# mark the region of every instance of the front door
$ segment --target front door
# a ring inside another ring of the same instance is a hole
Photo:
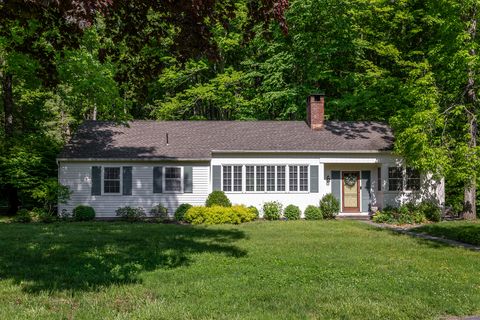
[[[357,170],[352,172],[342,172],[342,195],[343,193],[342,200],[342,212],[360,212],[360,204],[359,189],[360,191],[359,184],[360,174]]]

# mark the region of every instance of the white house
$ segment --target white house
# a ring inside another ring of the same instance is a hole
[[[98,217],[114,217],[116,208],[127,206],[143,207],[148,212],[150,208],[160,203],[169,208],[170,215],[182,203],[202,205],[212,190],[223,190],[233,203],[257,206],[260,210],[264,202],[275,200],[285,205],[294,204],[303,210],[310,204],[317,205],[324,194],[331,193],[341,202],[341,215],[368,215],[372,210],[390,205],[395,206],[406,201],[428,199],[444,205],[444,183],[405,166],[402,160],[392,152],[393,140],[392,130],[385,124],[374,122],[342,122],[324,121],[324,95],[312,95],[307,98],[307,121],[133,121],[126,124],[117,124],[109,122],[87,121],[79,129],[58,157],[60,183],[69,187],[73,193],[67,204],[59,204],[59,211],[66,210],[70,213],[76,205],[92,205]]]

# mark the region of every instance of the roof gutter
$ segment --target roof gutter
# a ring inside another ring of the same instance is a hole
[[[77,162],[88,161],[108,162],[115,161],[115,162],[120,161],[147,162],[156,161],[168,162],[169,161],[187,161],[191,162],[198,161],[210,161],[212,158],[57,158],[57,163],[61,161],[73,161]]]
[[[324,150],[320,151],[310,150],[212,150],[212,154],[215,153],[271,153],[275,154],[280,153],[301,153],[308,154],[306,153],[315,154],[329,153],[336,154],[393,154],[393,151],[383,150],[362,150],[364,151],[356,150]]]

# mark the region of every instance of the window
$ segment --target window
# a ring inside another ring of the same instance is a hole
[[[253,166],[246,166],[246,191],[254,191],[255,189],[255,167]]]
[[[381,191],[382,189],[382,185],[381,172],[381,168],[379,168],[381,167],[377,168],[377,187],[378,191]]]
[[[265,167],[263,166],[256,166],[256,191],[264,191],[265,189]]]
[[[233,184],[233,191],[242,191],[242,166],[234,166],[233,169],[233,175],[234,179]]]
[[[277,166],[277,191],[285,191],[285,185],[286,181],[285,172],[286,167],[284,166]]]
[[[223,166],[223,191],[232,191],[232,167],[230,166]]]
[[[388,170],[388,183],[389,191],[399,191],[403,190],[403,168],[401,167],[389,167]]]
[[[308,166],[299,166],[299,174],[300,172],[299,179],[299,183],[300,191],[308,191]]]
[[[420,179],[420,173],[418,170],[411,168],[407,168],[406,171],[406,190],[413,191],[420,190],[420,184],[421,186]]]
[[[267,166],[267,177],[266,175],[267,181],[267,191],[275,191],[275,166]]]
[[[179,167],[165,167],[165,191],[168,192],[181,192],[182,188],[182,177],[181,168]]]
[[[120,173],[120,167],[104,167],[104,178],[103,182],[104,186],[104,193],[107,193],[116,194],[120,193],[120,186],[121,182]]]
[[[298,166],[289,166],[289,191],[297,191],[298,189]]]

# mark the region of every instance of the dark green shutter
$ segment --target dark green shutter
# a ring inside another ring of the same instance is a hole
[[[192,166],[185,166],[184,169],[184,193],[192,193],[193,191],[193,183]]]
[[[221,190],[221,166],[217,165],[214,165],[212,168],[212,187],[213,191]]]
[[[371,192],[371,172],[369,171],[362,171],[361,174],[361,187],[362,207],[362,212],[368,212],[370,208]]]
[[[331,182],[332,192],[333,196],[340,202],[341,205],[341,182],[340,171],[332,171],[331,174]]]
[[[91,195],[101,195],[101,177],[102,171],[101,166],[92,166],[91,171],[91,180],[92,184],[91,187]]]
[[[163,192],[162,183],[162,171],[163,167],[154,167],[153,170],[153,193],[161,193]]]
[[[130,166],[125,166],[127,167],[123,167],[123,185],[122,190],[123,188],[123,195],[132,195],[132,167]]]
[[[313,193],[318,193],[319,191],[319,166],[317,165],[314,165],[310,166],[310,192]]]

